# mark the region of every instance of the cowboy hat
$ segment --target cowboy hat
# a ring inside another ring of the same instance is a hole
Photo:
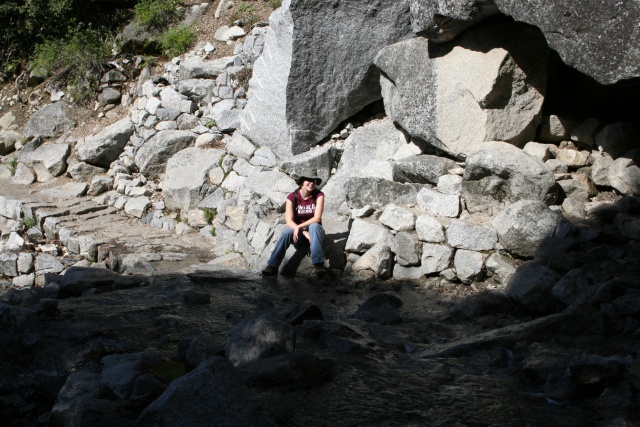
[[[318,177],[316,171],[310,168],[304,168],[301,173],[297,175],[296,183],[297,185],[301,185],[304,180],[311,181],[315,181],[316,185],[320,185],[322,182],[322,178]]]

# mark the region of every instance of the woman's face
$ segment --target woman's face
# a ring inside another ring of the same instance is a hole
[[[311,191],[315,189],[316,185],[316,184],[315,180],[307,180],[306,177],[303,181],[302,186],[302,188],[306,189],[307,191]]]

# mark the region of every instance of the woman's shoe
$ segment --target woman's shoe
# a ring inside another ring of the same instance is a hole
[[[262,275],[267,276],[273,276],[278,274],[278,270],[275,268],[271,266],[267,265],[262,271]]]

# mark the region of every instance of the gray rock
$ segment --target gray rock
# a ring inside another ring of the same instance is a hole
[[[421,270],[423,275],[428,275],[441,272],[449,267],[453,254],[453,249],[449,247],[450,246],[428,243],[424,243],[422,249]]]
[[[134,389],[137,379],[149,370],[162,364],[160,357],[155,352],[144,352],[120,354],[111,354],[103,357],[101,361],[103,365],[101,373],[101,384],[120,398],[126,399],[131,398],[134,393]]]
[[[31,115],[23,131],[25,137],[30,138],[40,137],[45,138],[54,138],[59,136],[66,132],[71,130],[75,127],[75,123],[67,116],[68,106],[65,102],[58,102],[47,105],[35,113]]]
[[[497,232],[499,241],[507,250],[519,256],[526,257],[534,256],[546,239],[553,237],[560,222],[561,217],[558,213],[551,210],[543,203],[530,200],[523,200],[514,203],[497,215],[492,224]]]
[[[83,196],[86,192],[87,188],[87,184],[83,182],[69,182],[59,187],[55,187],[41,191],[42,194],[46,195],[60,199],[70,198]]]
[[[189,131],[173,130],[168,130],[159,132],[141,146],[135,157],[135,162],[140,172],[148,177],[154,177],[164,172],[167,160],[174,154],[186,148],[194,143],[197,135]]]
[[[623,194],[633,196],[640,195],[640,165],[640,150],[636,149],[625,153],[623,157],[620,157],[613,162],[608,175],[610,185]]]
[[[160,120],[164,122],[171,122],[176,120],[182,113],[178,108],[173,108],[159,107],[156,111],[156,117]]]
[[[362,178],[354,177],[348,179],[344,185],[347,191],[346,198],[347,207],[358,209],[368,205],[374,208],[380,208],[391,203],[398,204],[414,204],[419,191],[423,191],[425,185],[421,184],[405,183],[397,183],[385,179],[377,178]],[[331,200],[328,195],[326,200]]]
[[[176,122],[179,130],[192,130],[197,127],[200,123],[200,119],[192,114],[182,113],[178,118]]]
[[[147,210],[151,205],[150,200],[145,196],[141,196],[137,197],[133,197],[129,198],[125,204],[124,209],[125,213],[140,219],[145,214]]]
[[[456,248],[465,249],[476,251],[483,251],[492,250],[497,242],[497,235],[495,230],[465,221],[455,219],[447,229],[447,240],[449,245]]]
[[[488,255],[479,252],[462,249],[456,251],[454,258],[454,265],[457,277],[459,278],[462,283],[469,284],[482,279],[484,275],[484,262]]]
[[[547,313],[551,308],[551,302],[550,293],[553,287],[560,277],[556,272],[543,265],[533,261],[527,261],[519,267],[511,277],[505,288],[505,293],[515,302],[528,310],[537,313]]]
[[[42,253],[36,257],[35,266],[35,272],[40,275],[47,273],[61,273],[64,269],[64,265],[58,261],[54,255]]]
[[[583,143],[591,147],[595,147],[595,139],[597,131],[600,126],[598,119],[592,118],[587,118],[586,120],[574,128],[571,133],[571,140]]]
[[[262,166],[267,168],[271,168],[275,166],[277,162],[276,157],[270,148],[266,147],[259,147],[253,154],[251,158],[250,163],[257,166]]]
[[[415,226],[417,235],[420,240],[424,242],[435,243],[439,243],[444,242],[445,238],[444,227],[438,220],[429,215],[421,215],[417,217]]]
[[[391,276],[392,262],[392,254],[389,245],[386,243],[377,243],[365,252],[352,266],[353,271],[372,270],[379,278],[386,279]]]
[[[497,252],[495,252],[489,256],[489,257],[486,261],[486,265],[487,271],[489,271],[495,280],[504,285],[506,285],[511,277],[515,273],[516,269],[513,261]]]
[[[504,141],[520,146],[533,139],[540,117],[546,84],[548,50],[539,30],[515,23],[479,26],[470,29],[453,41],[440,44],[431,43],[426,38],[418,37],[383,48],[375,59],[376,65],[382,70],[381,85],[387,115],[414,138],[425,141],[457,157],[465,157],[475,145],[485,141]]]
[[[613,166],[614,161],[609,155],[594,151],[591,155],[593,160],[591,171],[591,177],[595,185],[602,186],[610,186],[609,177],[609,172]]]
[[[86,195],[92,196],[96,196],[111,190],[113,189],[114,181],[112,177],[107,175],[99,175],[92,178]]]
[[[408,209],[397,206],[393,204],[388,204],[379,219],[380,222],[390,228],[397,231],[409,231],[413,230],[415,226],[416,216]]]
[[[394,154],[402,147],[408,145],[403,133],[398,130],[390,120],[386,119],[371,122],[357,129],[347,138],[337,171],[326,184],[323,189],[326,195],[326,206],[328,210],[338,211],[345,202],[347,197],[347,181],[352,177],[369,177],[365,173],[368,164],[372,162],[387,162],[394,158]]]
[[[280,169],[291,176],[298,176],[303,170],[308,169],[315,170],[318,176],[322,179],[321,188],[323,188],[329,179],[335,158],[335,151],[328,144],[323,146],[292,157],[280,164]]]
[[[217,357],[203,362],[194,370],[173,381],[161,396],[143,410],[137,422],[140,427],[153,427],[163,423],[171,425],[180,425],[185,424],[195,427],[203,427],[210,426],[213,419],[219,427],[229,427],[242,425],[260,427],[274,427],[278,425],[270,419],[260,405],[260,400],[244,385],[240,376],[229,361],[222,358]]]
[[[0,155],[3,156],[10,153],[14,151],[16,143],[20,139],[20,135],[16,132],[10,131],[0,131]]]
[[[179,74],[180,80],[197,79],[209,79],[214,78],[221,74],[227,67],[233,64],[233,57],[224,57],[209,61],[204,61],[201,57],[196,55],[197,56],[190,56],[181,61]]]
[[[396,254],[396,262],[401,265],[406,267],[411,266],[415,266],[420,265],[422,245],[418,239],[412,234],[405,232],[399,232],[392,238],[391,251]]]
[[[222,132],[230,133],[236,129],[240,129],[241,125],[241,110],[225,110],[220,113],[217,117],[216,122],[216,127]]]
[[[232,328],[229,333],[229,337],[225,349],[225,353],[228,359],[236,366],[259,359],[293,352],[295,343],[295,335],[292,326],[270,314],[262,313],[257,313],[246,318]]]
[[[18,254],[17,265],[18,272],[21,274],[26,274],[31,273],[34,269],[34,257],[32,253],[26,252],[22,252]]]
[[[393,180],[397,182],[409,182],[437,184],[440,177],[448,174],[449,170],[457,167],[457,164],[452,160],[442,157],[430,155],[419,155],[401,159],[392,164],[393,168]]]
[[[21,216],[23,202],[19,200],[0,195],[0,216],[10,219],[19,220]]]
[[[5,276],[14,277],[19,275],[17,263],[18,261],[18,254],[10,252],[6,252],[0,252],[0,273]]]
[[[474,25],[486,17],[499,13],[497,6],[491,0],[460,0],[456,1],[446,0],[429,1],[425,0],[411,0],[411,25],[415,33],[437,43],[451,40],[468,28]]]
[[[557,199],[557,190],[554,176],[544,163],[530,156],[519,149],[509,144],[498,142],[484,143],[467,158],[462,189],[462,195],[466,202],[467,209],[471,212],[487,211],[494,214],[509,204],[521,200],[537,200],[551,205]]]
[[[234,26],[230,27],[224,25],[219,27],[215,33],[214,38],[219,41],[223,41],[226,42],[231,40],[235,40],[241,38],[245,36],[245,32],[242,28],[238,26]]]
[[[72,424],[81,419],[90,423],[95,420],[94,416],[107,415],[113,416],[113,411],[117,411],[117,405],[113,402],[108,402],[112,405],[105,404],[106,400],[98,399],[103,391],[100,381],[100,374],[95,373],[82,370],[71,372],[62,388],[57,395],[55,403],[52,408],[49,420],[53,425],[59,425]]]
[[[523,151],[533,157],[543,162],[545,162],[550,159],[552,155],[551,150],[549,145],[531,141],[524,146]]]
[[[255,145],[254,145],[246,138],[239,133],[236,132],[227,142],[226,147],[227,152],[236,157],[245,159],[250,160],[257,148]]]
[[[181,80],[176,84],[176,89],[182,94],[186,96],[191,100],[195,102],[202,101],[207,103],[211,102],[213,95],[212,91],[215,86],[215,81],[208,79],[187,79]]]
[[[563,62],[579,71],[592,77],[602,84],[610,84],[640,76],[640,52],[633,41],[638,39],[640,30],[634,25],[640,15],[640,5],[635,2],[627,4],[622,7],[614,7],[608,3],[591,2],[587,3],[570,0],[558,0],[551,3],[542,3],[522,2],[514,0],[495,0],[494,2],[503,13],[519,21],[534,25],[541,29],[550,48],[559,53]]]
[[[121,83],[127,81],[127,77],[121,72],[115,69],[112,69],[107,72],[103,75],[101,79],[101,83]]]
[[[185,212],[197,206],[201,199],[201,191],[202,187],[207,180],[208,172],[217,165],[224,154],[224,150],[214,149],[203,149],[190,147],[180,151],[174,155],[168,160],[164,179],[162,183],[163,194],[165,198],[166,208],[173,210],[180,210]]]
[[[270,16],[270,24],[265,37],[265,50],[270,54],[261,56],[256,63],[250,85],[251,96],[242,116],[242,132],[260,146],[268,146],[280,157],[284,159],[303,152],[315,145],[341,122],[379,98],[378,70],[371,66],[373,59],[380,48],[408,37],[411,33],[407,1],[384,0],[363,6],[357,3],[323,0],[312,3],[300,2],[286,2]],[[341,64],[341,67],[327,67],[326,64]]]
[[[67,167],[67,159],[70,153],[70,147],[66,144],[43,144],[34,151],[30,156],[33,168],[39,182],[47,182],[65,172]]]
[[[239,175],[234,171],[231,171],[226,177],[220,187],[227,191],[235,193],[239,193],[243,188],[245,182],[247,178]],[[283,204],[285,203],[282,197],[279,204]],[[269,183],[263,183],[263,188],[265,185]],[[260,184],[259,181],[255,183]]]
[[[32,288],[35,282],[35,275],[34,273],[30,273],[28,274],[24,274],[13,278],[12,283],[13,286],[19,289],[24,288]]]
[[[462,176],[456,175],[443,175],[438,179],[437,186],[437,190],[443,194],[456,195],[461,195],[462,182],[463,180]]]
[[[134,125],[127,117],[103,129],[98,133],[89,137],[81,144],[77,148],[77,155],[80,160],[93,165],[106,168],[123,152],[125,146],[134,132]]]
[[[271,171],[265,171],[249,175],[244,182],[244,186],[250,191],[259,195],[268,197],[275,207],[283,207],[288,194],[296,188],[295,182],[292,178],[285,174],[276,170]]]
[[[640,219],[636,216],[629,215],[623,214],[618,214],[614,219],[614,223],[617,227],[620,234],[624,237],[630,239],[636,240],[640,240]]]
[[[608,124],[596,135],[595,144],[600,151],[608,154],[611,158],[616,159],[628,151],[637,148],[640,137],[631,123],[626,122]]]
[[[569,140],[572,130],[575,125],[573,121],[554,115],[543,116],[540,125],[538,137],[540,141],[555,143],[565,140]]]
[[[83,162],[77,162],[71,164],[67,169],[67,174],[77,181],[89,181],[96,175],[102,174],[106,173],[106,169],[88,164]]]
[[[377,243],[391,244],[391,234],[386,227],[372,221],[364,219],[355,219],[352,224],[346,244],[345,249],[346,251],[351,252],[362,253],[374,246]]]
[[[460,197],[456,195],[443,194],[435,190],[424,188],[419,191],[416,197],[419,205],[424,209],[433,215],[456,218],[460,213]]]
[[[23,185],[27,185],[31,184],[36,181],[36,176],[34,171],[28,166],[23,163],[19,163],[16,167],[15,172],[11,178],[14,183]]]
[[[562,162],[567,165],[570,170],[574,170],[590,165],[592,162],[590,151],[582,150],[578,150],[570,148],[562,148],[557,150],[556,155],[556,159]]]
[[[122,98],[121,92],[111,87],[108,87],[103,89],[98,97],[98,102],[104,105],[111,104],[119,104]]]

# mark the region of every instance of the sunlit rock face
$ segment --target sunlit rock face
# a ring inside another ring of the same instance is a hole
[[[292,1],[283,1],[283,6],[270,16],[270,27],[266,36],[264,53],[256,63],[250,85],[250,97],[241,119],[241,132],[258,145],[271,147],[278,156],[285,158],[308,150],[326,136],[340,123],[380,97],[379,71],[372,63],[375,56],[382,47],[412,36],[408,0],[384,0],[366,3],[323,0],[319,1]]]
[[[520,147],[533,138],[539,121],[546,87],[548,49],[540,32],[532,27],[510,23],[499,25],[481,26],[473,28],[451,42],[435,44],[421,37],[403,41],[383,49],[374,61],[382,70],[381,86],[387,115],[413,137],[423,140],[455,156],[464,157],[478,144],[484,141],[504,141]]]

